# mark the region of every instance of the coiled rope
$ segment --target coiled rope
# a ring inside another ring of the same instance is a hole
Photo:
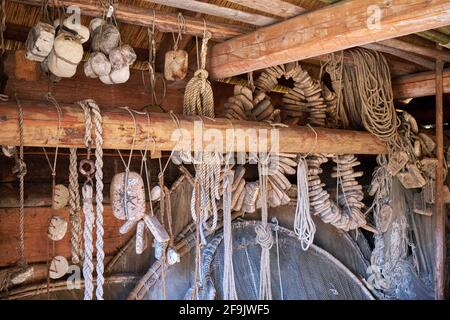
[[[298,162],[297,169],[297,202],[295,214],[294,225],[294,231],[300,241],[302,249],[306,251],[313,242],[315,233],[316,231],[316,227],[310,213],[309,195],[308,188],[308,168],[307,163],[305,158],[301,158]]]

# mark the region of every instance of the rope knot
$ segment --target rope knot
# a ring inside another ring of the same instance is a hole
[[[255,228],[256,236],[256,240],[259,245],[264,249],[266,249],[270,250],[273,245],[273,238],[272,233],[269,227],[267,226],[257,225]]]
[[[198,77],[204,81],[208,78],[209,74],[207,70],[203,69],[199,69],[195,71],[194,76],[197,77]]]
[[[25,176],[27,172],[27,169],[25,161],[17,157],[16,162],[12,170],[14,174],[16,174],[17,177],[20,178]]]

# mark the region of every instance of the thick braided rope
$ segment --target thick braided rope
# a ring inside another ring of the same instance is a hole
[[[310,213],[309,197],[308,186],[308,168],[307,163],[305,159],[300,159],[298,163],[297,170],[297,202],[295,214],[294,225],[294,231],[301,243],[302,250],[307,250],[312,243],[315,235],[316,227]]]
[[[93,278],[92,274],[94,268],[92,258],[93,260],[93,238],[92,233],[94,221],[94,210],[92,202],[93,192],[92,184],[85,184],[82,189],[83,202],[84,222],[84,230],[83,234],[84,238],[84,251],[83,272],[84,284],[85,282],[84,300],[92,300],[94,287],[93,282]]]
[[[273,238],[272,233],[268,225],[267,188],[269,170],[268,169],[268,155],[264,155],[259,158],[258,165],[259,181],[260,185],[261,215],[261,224],[255,227],[256,237],[257,243],[261,246],[260,275],[259,300],[272,300],[271,278],[270,263],[270,250],[273,245]]]
[[[104,209],[103,204],[103,170],[102,172],[103,164],[103,152],[102,148],[103,142],[102,117],[98,105],[92,100],[88,100],[88,103],[92,111],[95,129],[95,142],[96,146],[95,151],[95,169],[96,191],[96,265],[97,281],[96,296],[98,300],[103,300],[104,268],[104,243],[103,239],[104,235],[103,220],[103,213]]]
[[[80,198],[78,181],[77,158],[77,148],[70,148],[69,169],[69,201],[70,211],[71,233],[71,249],[72,263],[78,264],[82,255],[82,251],[81,242],[82,233],[80,213]]]
[[[84,224],[83,234],[84,242],[83,276],[85,285],[84,296],[84,300],[92,300],[94,287],[92,274],[93,272],[93,238],[92,233],[94,221],[94,211],[92,202],[93,193],[92,186],[87,180],[82,189],[83,202]],[[92,127],[90,110],[85,100],[78,103],[84,112],[85,124],[85,131],[84,142],[89,154],[92,141],[91,132]]]

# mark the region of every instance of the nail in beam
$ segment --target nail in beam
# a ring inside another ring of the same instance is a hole
[[[234,129],[231,139],[242,142],[243,138],[243,132],[238,130],[255,129],[257,133],[261,129],[268,130],[267,135],[258,135],[258,139],[263,140],[267,138],[267,146],[271,145],[270,130],[275,128],[279,130],[279,152],[306,153],[311,152],[345,154],[381,154],[386,153],[386,145],[367,132],[305,127],[274,127],[264,122],[234,121],[221,118],[212,119],[189,116],[177,115],[180,127],[190,133],[191,151],[194,147],[193,138],[195,120],[200,125],[203,120],[203,132],[207,129],[216,129],[224,138],[227,129]],[[53,107],[35,102],[21,101],[24,112],[24,146],[44,146],[53,147],[57,145],[57,114]],[[130,149],[134,131],[133,121],[129,113],[124,110],[102,108],[104,140],[103,149]],[[80,107],[75,105],[61,105],[63,111],[59,147],[75,147],[84,148],[83,137],[85,129],[83,114]],[[156,143],[150,142],[149,150],[171,151],[177,143],[178,139],[171,139],[172,134],[178,126],[170,114],[162,113],[150,113],[150,135]],[[0,103],[0,145],[18,145],[18,112],[15,100]],[[145,115],[136,115],[137,126],[136,149],[145,149],[148,131],[147,126],[147,119]],[[250,151],[247,138],[245,146],[228,144],[226,151]],[[205,146],[211,142],[204,141]],[[219,141],[216,145],[222,145]]]

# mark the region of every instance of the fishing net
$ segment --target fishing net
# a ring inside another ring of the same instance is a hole
[[[412,208],[413,191],[404,189],[397,178],[393,178],[391,195],[392,217],[389,226],[385,232],[375,236],[375,247],[372,254],[370,274],[368,280],[371,285],[379,291],[380,297],[388,299],[433,299],[434,294],[433,279],[434,260],[432,255],[433,251],[433,222],[431,217],[421,216],[413,212]]]
[[[336,300],[355,299],[362,300],[373,299],[373,297],[360,280],[341,263],[327,252],[313,244],[306,252],[301,249],[301,244],[293,232],[278,226],[278,238],[279,260],[277,258],[277,248],[275,243],[270,252],[270,258],[272,274],[271,281],[273,299],[286,299]],[[258,299],[259,281],[259,265],[261,250],[256,240],[255,226],[261,222],[255,221],[240,221],[233,224],[233,259],[235,271],[237,295],[239,299],[248,299],[253,300]],[[223,234],[219,233],[209,242],[202,255],[202,273],[200,291],[200,298],[207,299],[213,298],[222,300],[223,294],[222,284],[223,266]],[[271,224],[272,231],[276,226]]]

